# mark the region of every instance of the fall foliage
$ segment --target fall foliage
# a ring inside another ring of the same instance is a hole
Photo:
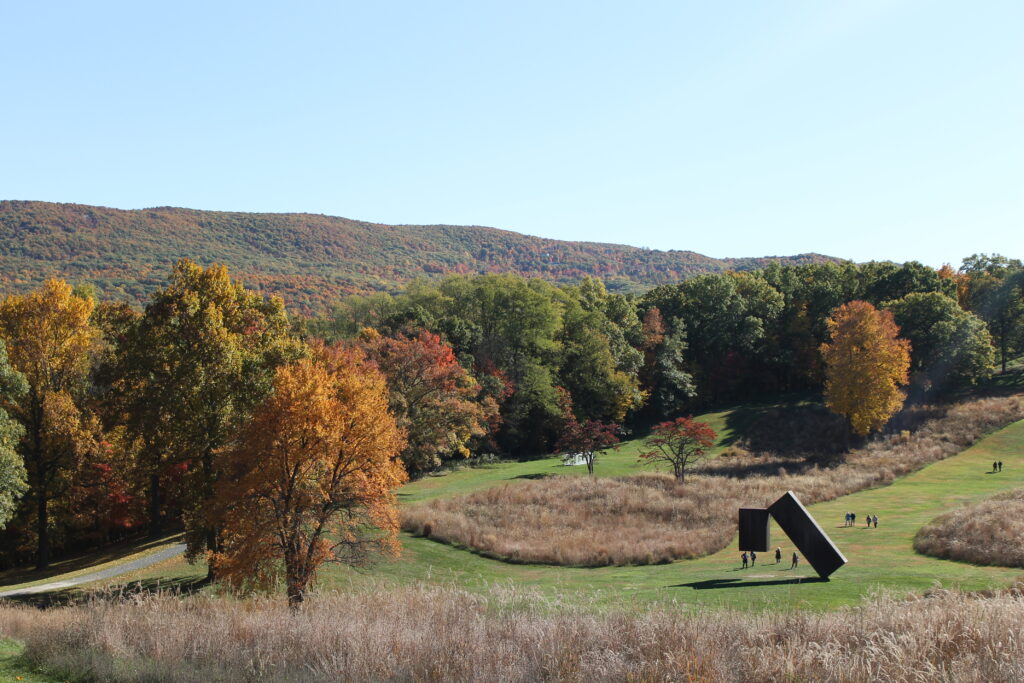
[[[599,454],[615,446],[620,440],[616,433],[620,425],[587,419],[581,422],[577,419],[572,409],[572,401],[568,391],[562,390],[562,402],[564,414],[564,423],[561,434],[555,446],[556,452],[561,453],[566,463],[570,463],[578,457],[582,457],[590,476],[594,476],[594,467]]]
[[[413,337],[401,333],[386,338],[370,328],[361,334],[361,344],[386,377],[389,389],[391,411],[407,437],[407,444],[401,455],[407,472],[414,475],[433,469],[447,459],[464,459],[470,457],[469,440],[486,434],[489,421],[493,419],[498,409],[496,401],[489,397],[480,398],[481,386],[459,363],[451,347],[441,341],[438,335],[423,330]]]
[[[251,582],[264,585],[274,579],[282,563],[288,596],[293,605],[300,603],[319,566],[329,560],[359,561],[372,549],[397,552],[398,519],[393,490],[407,479],[398,456],[404,440],[389,411],[386,380],[357,349],[326,348],[312,358],[277,369],[271,394],[255,411],[251,422],[243,429],[238,446],[225,456],[224,476],[217,484],[212,520],[222,531],[222,546],[211,560],[219,576],[236,585]]]
[[[660,423],[654,427],[651,434],[643,443],[648,448],[640,453],[640,460],[650,463],[663,462],[670,465],[677,480],[684,481],[686,469],[705,458],[708,450],[714,443],[717,436],[713,429],[706,423],[697,421],[687,417],[680,417],[673,420]]]
[[[821,346],[821,350],[826,368],[825,401],[830,409],[848,419],[854,433],[862,436],[881,428],[903,404],[905,395],[900,387],[907,384],[910,365],[910,341],[898,338],[899,330],[890,311],[879,311],[866,301],[853,301],[839,307],[827,322],[832,341]]]
[[[10,412],[25,427],[20,449],[26,468],[31,495],[35,504],[35,531],[37,538],[37,567],[46,569],[50,560],[50,504],[67,492],[79,458],[90,447],[91,429],[83,423],[88,419],[75,402],[84,392],[84,385],[97,336],[89,320],[95,304],[92,299],[76,296],[69,284],[52,278],[38,291],[22,296],[10,295],[0,303],[0,337],[6,341],[11,365],[25,377],[29,390],[10,405]]]
[[[287,317],[280,299],[266,299],[233,280],[225,267],[216,265],[204,268],[186,259],[174,265],[169,284],[155,294],[141,317],[127,325],[121,352],[114,361],[112,374],[124,418],[133,435],[141,441],[140,464],[147,482],[151,535],[162,532],[164,490],[175,465],[185,464],[190,482],[184,504],[190,554],[197,556],[217,548],[216,530],[206,525],[206,511],[219,471],[219,455],[253,408],[269,391],[274,368],[301,353],[290,336]]]

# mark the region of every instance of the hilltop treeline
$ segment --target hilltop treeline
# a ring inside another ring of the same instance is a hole
[[[402,436],[387,439],[408,474],[417,476],[450,461],[479,456],[528,457],[549,452],[569,422],[592,420],[638,432],[657,421],[752,396],[821,388],[824,373],[820,352],[831,313],[843,303],[862,299],[890,311],[911,348],[911,395],[919,397],[969,386],[1024,349],[1024,270],[1020,262],[997,256],[973,256],[958,270],[907,263],[772,265],[760,271],[707,274],[654,288],[640,297],[610,292],[598,278],[563,286],[512,275],[462,275],[412,283],[397,294],[352,295],[337,301],[328,317],[291,320],[283,302],[245,288],[221,266],[204,268],[186,259],[178,263],[141,311],[127,302],[99,302],[92,288],[51,280],[25,294],[8,294],[0,304],[0,521],[0,566],[35,560],[44,567],[53,554],[102,543],[146,529],[156,535],[170,525],[184,524],[192,556],[220,553],[231,539],[216,517],[224,511],[225,481],[243,482],[261,462],[259,448],[279,448],[274,425],[286,425],[295,434],[332,428],[330,423],[306,425],[310,410],[295,410],[278,395],[284,387],[301,396],[303,377],[323,377],[339,389],[333,396],[315,392],[325,414],[346,414],[351,406]],[[399,474],[378,487],[383,506]],[[259,485],[271,485],[274,472],[263,472]]]
[[[797,264],[833,260],[816,254],[773,258],[716,259],[687,251],[658,251],[620,245],[552,240],[477,226],[393,226],[311,214],[266,214],[193,210],[165,207],[129,211],[83,205],[0,200],[0,291],[27,292],[50,276],[93,285],[100,300],[145,302],[161,285],[167,270],[179,259],[188,257],[202,264],[222,263],[262,292],[281,296],[292,311],[303,314],[322,313],[331,302],[346,294],[373,291],[396,291],[415,277],[442,277],[446,274],[514,273],[562,284],[578,282],[585,276],[602,278],[613,291],[638,291],[701,273],[756,269],[774,261]]]

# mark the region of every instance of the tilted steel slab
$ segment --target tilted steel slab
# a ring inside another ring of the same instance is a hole
[[[821,578],[825,579],[848,561],[802,504],[792,491],[788,491],[767,509],[770,514]]]

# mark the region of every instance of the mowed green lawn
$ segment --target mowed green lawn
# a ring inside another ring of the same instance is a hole
[[[404,554],[400,560],[379,564],[371,570],[355,571],[340,567],[329,568],[322,576],[322,587],[385,580],[407,583],[422,581],[459,584],[473,590],[487,591],[500,584],[533,589],[550,598],[603,605],[653,603],[668,603],[760,609],[791,607],[829,608],[857,603],[881,588],[915,594],[937,585],[971,590],[1005,586],[1023,574],[1024,570],[971,565],[921,556],[913,550],[912,539],[917,530],[929,520],[962,504],[977,500],[1006,489],[1024,486],[1024,420],[995,433],[963,453],[927,467],[887,487],[869,490],[810,507],[811,512],[850,561],[827,582],[820,582],[806,562],[796,570],[788,570],[792,546],[779,530],[773,527],[773,543],[783,547],[784,562],[776,567],[767,556],[760,557],[755,568],[742,570],[735,544],[720,553],[701,559],[654,566],[585,569],[504,563],[425,539],[403,536]],[[420,483],[411,485],[407,500],[411,500],[477,488],[473,472],[491,486],[525,465],[538,466],[545,460],[453,475],[463,478],[443,488],[437,484],[419,491]],[[859,520],[857,528],[843,528],[844,512],[855,511]],[[863,521],[869,513],[879,515],[879,529],[865,529]],[[1004,472],[989,473],[993,460],[1004,461]]]
[[[464,494],[521,479],[532,479],[553,475],[584,476],[588,473],[585,465],[565,466],[561,457],[554,456],[521,462],[505,462],[492,465],[469,467],[426,477],[406,485],[397,493],[400,503],[411,503],[441,497]],[[602,477],[623,476],[655,471],[672,471],[666,466],[657,467],[639,461],[639,454],[645,449],[643,437],[621,442],[615,449],[598,455],[594,474]],[[731,444],[742,430],[742,425],[737,425],[735,409],[728,409],[695,416],[695,419],[708,423],[717,433],[716,445],[709,451],[709,457],[714,457]]]
[[[965,452],[925,468],[886,487],[869,490],[810,507],[811,512],[848,558],[849,564],[835,573],[830,582],[820,582],[806,562],[794,571],[788,569],[792,546],[780,531],[773,527],[773,543],[783,547],[784,562],[778,567],[768,555],[760,557],[756,568],[741,570],[736,545],[706,558],[653,566],[584,569],[504,563],[439,543],[402,534],[403,554],[399,560],[380,562],[368,569],[327,566],[321,574],[320,589],[427,582],[454,585],[485,593],[502,585],[531,590],[556,603],[572,602],[603,607],[616,605],[675,604],[681,607],[720,606],[754,609],[801,607],[823,609],[858,603],[881,588],[916,594],[936,585],[970,590],[1005,586],[1024,574],[1024,570],[975,566],[920,556],[912,550],[912,537],[921,526],[944,512],[1003,490],[1024,486],[1024,421],[997,432]],[[410,483],[399,492],[403,504],[463,493],[542,474],[584,475],[586,467],[564,467],[556,457],[467,469]],[[130,576],[132,581],[162,579],[165,586],[203,577],[206,568],[171,560]],[[644,470],[635,460],[639,444],[634,442],[600,460],[596,472],[605,477]],[[843,516],[847,510],[858,513],[858,527],[843,528]],[[862,522],[869,513],[880,517],[879,529],[865,529]],[[1004,461],[1003,473],[988,474],[993,460]],[[724,424],[727,412],[714,415]]]

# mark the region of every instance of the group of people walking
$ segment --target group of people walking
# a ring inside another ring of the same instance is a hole
[[[755,551],[744,551],[741,556],[742,568],[753,567],[757,559],[757,555]],[[782,557],[782,552],[781,547],[777,547],[774,553],[775,557],[775,563],[780,564]],[[791,569],[797,568],[799,564],[799,555],[794,551],[792,558]]]
[[[849,527],[855,526],[856,518],[856,514],[848,511],[845,516],[845,522],[844,526]],[[878,519],[877,515],[872,515],[868,514],[866,518],[866,527],[869,528],[873,527],[877,529],[878,523]]]
[[[1003,463],[1001,462],[1003,461],[994,461],[992,465],[992,471],[995,472],[1001,472]]]

